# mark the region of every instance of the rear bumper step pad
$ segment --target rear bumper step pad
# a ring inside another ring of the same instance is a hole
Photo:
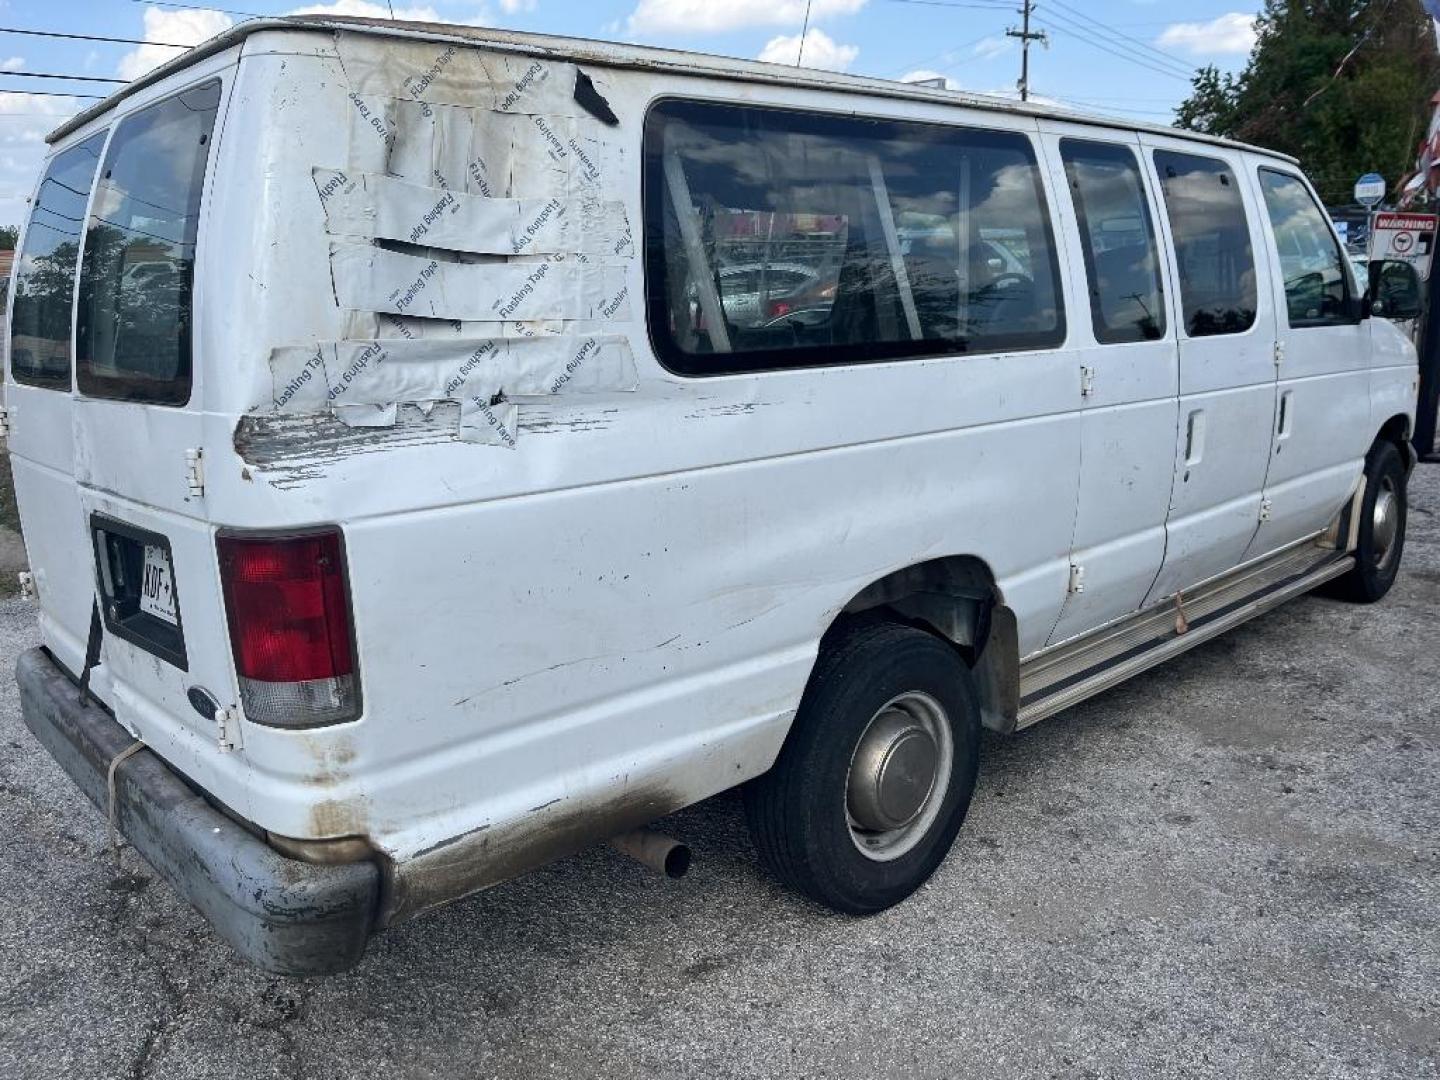
[[[209,920],[218,934],[244,958],[267,972],[291,975],[320,975],[345,970],[359,961],[372,931],[381,888],[381,870],[372,862],[318,866],[286,858],[206,801],[154,753],[143,749],[125,760],[115,776],[115,817],[118,828],[141,855]],[[44,650],[36,648],[21,654],[16,670],[25,722],[45,748],[103,814],[108,813],[107,771],[110,761],[136,741],[97,704],[80,705],[78,687]]]

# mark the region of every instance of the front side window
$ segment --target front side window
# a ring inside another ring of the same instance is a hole
[[[1065,337],[1056,255],[1033,147],[1022,134],[864,119],[723,104],[671,101],[652,108],[645,130],[647,291],[651,333],[660,359],[673,370],[696,375],[1054,346]]]
[[[1287,303],[1288,322],[1291,328],[1352,323],[1357,320],[1352,310],[1343,254],[1326,217],[1317,205],[1304,183],[1294,176],[1273,169],[1261,168],[1259,178],[1280,261]]]
[[[14,379],[21,384],[69,390],[71,379],[71,319],[77,265],[87,203],[104,144],[104,132],[56,155],[46,171],[35,199],[18,264],[11,323],[11,363]]]
[[[1098,342],[1105,344],[1154,340],[1164,336],[1166,324],[1165,305],[1157,245],[1139,165],[1131,149],[1115,144],[1065,139],[1061,141],[1061,153],[1078,220],[1089,289],[1093,328]]]
[[[1256,320],[1257,292],[1253,254],[1243,200],[1236,176],[1223,160],[1157,149],[1153,157],[1161,183],[1177,259],[1181,302],[1186,332],[1192,337],[1239,333],[1248,330]]]
[[[190,396],[193,269],[199,210],[212,133],[220,98],[220,83],[211,81],[137,112],[120,123],[111,139],[86,229],[76,324],[77,384],[89,396],[182,405]]]

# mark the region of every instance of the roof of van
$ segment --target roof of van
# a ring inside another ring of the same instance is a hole
[[[1076,111],[1041,102],[1023,103],[995,96],[923,86],[876,78],[685,51],[464,25],[340,16],[298,16],[244,21],[135,80],[67,121],[46,138],[52,144],[139,90],[164,79],[203,58],[232,47],[255,33],[278,30],[348,31],[390,37],[453,42],[602,66],[757,83],[780,84],[869,96],[938,102],[982,110],[1049,118],[1156,133],[1273,155],[1293,162],[1294,158],[1257,146],[1160,125]]]

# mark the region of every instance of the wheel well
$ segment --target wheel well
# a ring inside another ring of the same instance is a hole
[[[1388,419],[1381,427],[1375,442],[1386,441],[1392,442],[1400,452],[1406,464],[1407,472],[1414,466],[1417,456],[1410,441],[1412,435],[1410,418],[1404,414],[1398,414]]]
[[[1014,615],[1006,605],[989,566],[979,557],[963,555],[938,558],[896,570],[868,585],[851,599],[836,617],[836,621],[862,613],[881,614],[934,634],[952,643],[974,674],[982,708],[982,723],[1002,732],[1013,730],[1018,712],[1018,629]]]

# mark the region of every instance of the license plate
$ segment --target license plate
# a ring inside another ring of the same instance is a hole
[[[141,611],[177,627],[178,623],[172,571],[168,555],[164,548],[154,545],[145,545],[139,603]]]

